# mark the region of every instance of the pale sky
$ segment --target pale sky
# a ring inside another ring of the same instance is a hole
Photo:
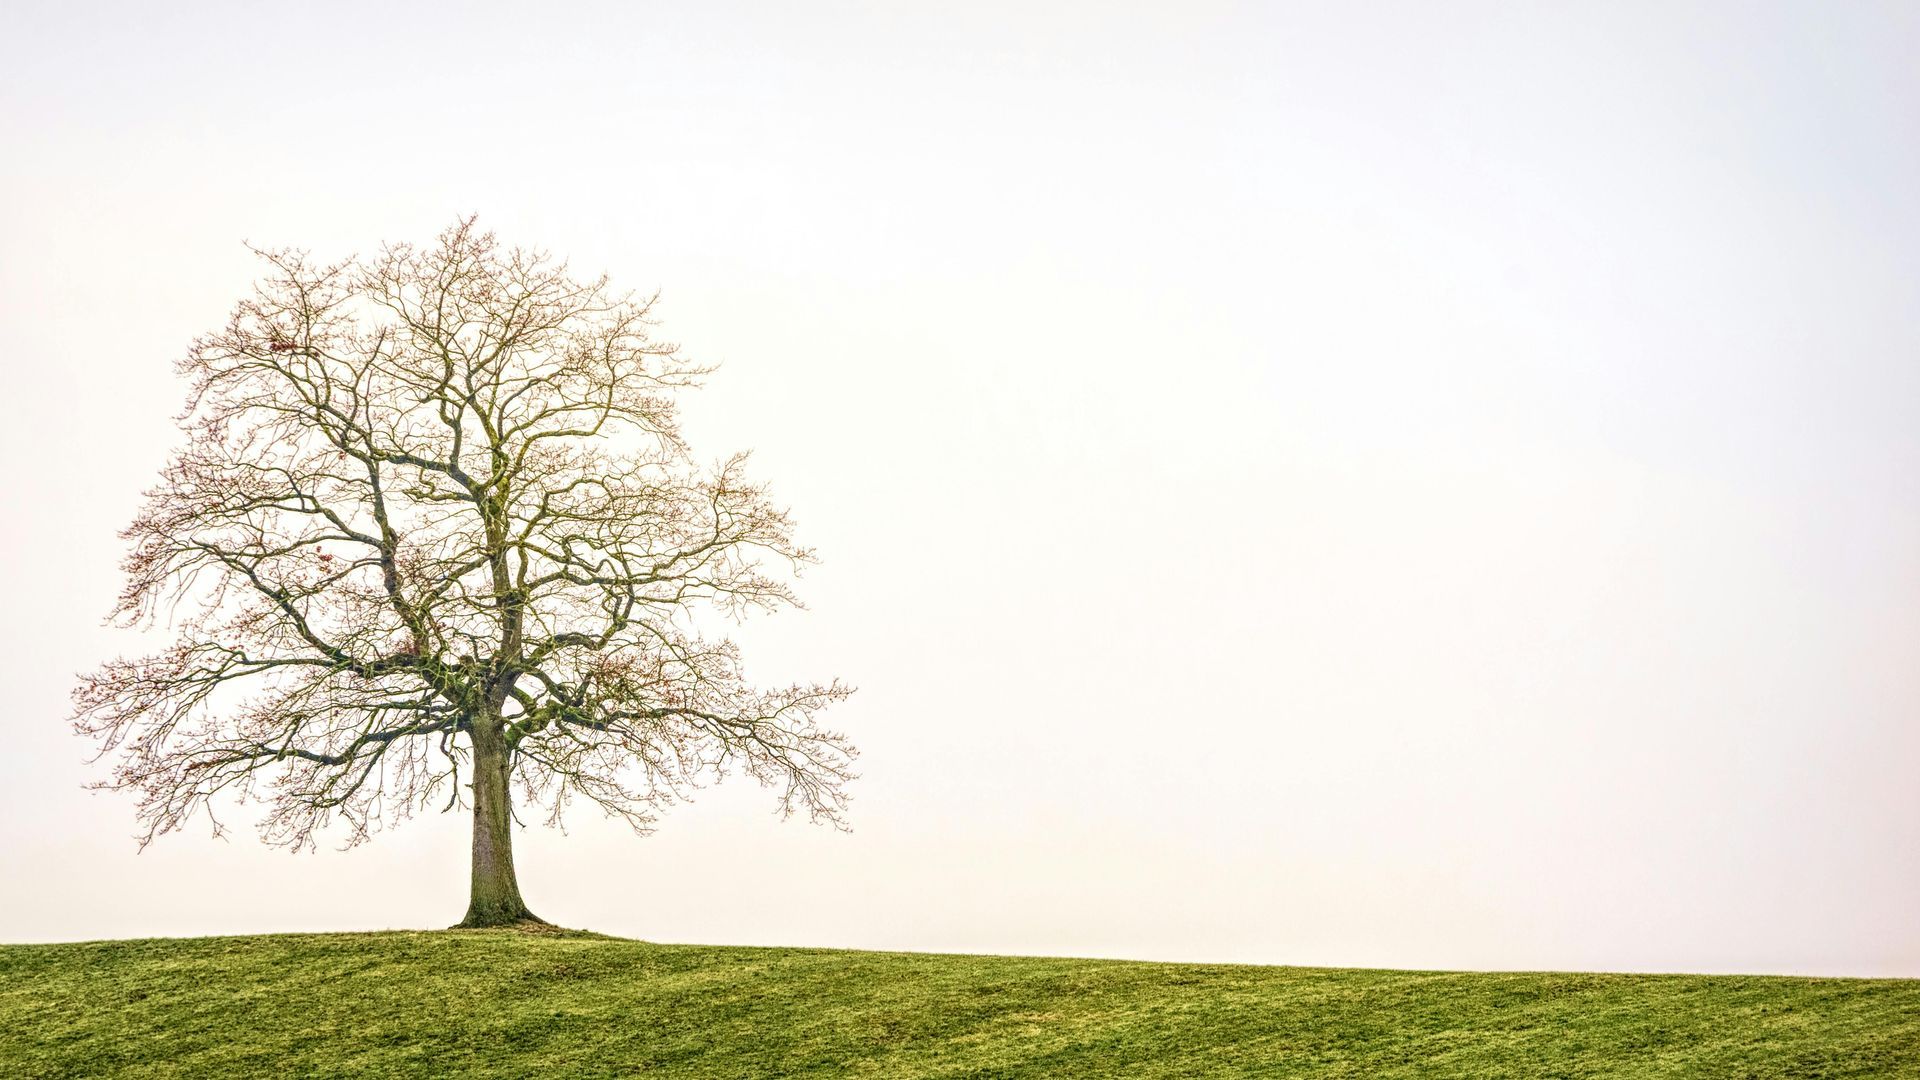
[[[431,236],[460,214],[662,298],[663,333],[722,371],[686,403],[695,448],[710,458],[744,447],[826,562],[800,582],[811,609],[745,625],[749,671],[768,683],[840,676],[862,688],[832,719],[863,749],[849,835],[780,820],[748,781],[709,790],[643,840],[589,811],[517,839],[525,897],[548,920],[648,940],[1398,967],[1737,971],[1920,976],[1920,100],[1920,9],[1910,4],[898,5],[306,6],[9,4],[0,43],[0,565],[7,567],[0,673],[11,692],[0,769],[0,941],[447,925],[466,907],[467,815],[428,816],[352,851],[297,856],[196,828],[136,853],[131,798],[81,790],[103,772],[65,722],[74,674],[144,642],[100,625],[118,588],[116,536],[164,459],[183,392],[170,364],[254,279],[243,239],[337,256]]]

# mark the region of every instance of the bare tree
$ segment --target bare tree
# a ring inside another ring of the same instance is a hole
[[[187,436],[130,527],[116,622],[149,626],[164,616],[176,636],[165,652],[106,664],[77,687],[75,725],[117,761],[106,788],[138,791],[144,844],[204,811],[219,833],[211,802],[222,793],[265,801],[264,840],[310,850],[322,828],[344,821],[349,845],[427,806],[473,807],[471,902],[463,926],[537,921],[520,894],[510,851],[515,804],[542,808],[552,824],[579,797],[648,831],[661,807],[735,768],[779,790],[781,810],[839,824],[852,747],[817,716],[851,691],[837,682],[760,690],[746,681],[734,643],[699,635],[692,616],[798,604],[786,579],[813,556],[792,541],[789,516],[743,476],[743,456],[701,467],[678,433],[673,396],[705,374],[649,335],[651,302],[611,292],[605,279],[581,282],[541,252],[505,250],[467,218],[426,247],[388,246],[377,257],[321,266],[299,251],[258,251],[271,269],[222,331],[197,339],[179,367],[192,386],[181,424]]]

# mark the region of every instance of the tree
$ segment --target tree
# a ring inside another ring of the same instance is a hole
[[[192,385],[180,423],[186,435],[131,525],[114,622],[151,628],[164,615],[175,639],[163,652],[104,665],[76,687],[75,726],[116,760],[105,788],[137,791],[142,846],[204,811],[219,834],[215,796],[263,800],[262,839],[310,851],[320,830],[344,821],[349,846],[427,806],[472,807],[472,894],[463,927],[537,921],[522,898],[511,858],[515,803],[542,808],[553,824],[580,798],[649,832],[661,808],[735,769],[779,790],[779,809],[840,825],[853,747],[817,722],[819,711],[851,693],[838,682],[760,690],[745,679],[735,644],[698,633],[695,617],[798,605],[787,579],[813,556],[792,541],[790,517],[743,475],[744,454],[702,467],[679,434],[673,398],[705,373],[650,336],[652,304],[573,277],[543,252],[504,249],[467,218],[424,247],[387,246],[374,258],[321,266],[298,250],[259,251],[268,273],[220,331],[195,340],[179,368]]]

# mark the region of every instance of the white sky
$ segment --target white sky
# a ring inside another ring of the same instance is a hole
[[[750,669],[768,682],[841,675],[863,689],[834,719],[863,749],[851,836],[778,821],[750,783],[712,789],[643,841],[590,813],[518,841],[527,900],[549,920],[656,940],[1416,967],[1920,973],[1920,21],[1912,4],[1080,5],[610,5],[569,9],[10,4],[0,45],[0,565],[7,567],[0,672],[11,692],[0,764],[0,940],[446,925],[465,909],[467,817],[430,817],[353,852],[298,856],[197,831],[135,854],[130,798],[83,793],[89,747],[65,726],[72,674],[141,643],[98,626],[118,586],[116,537],[173,441],[174,358],[250,285],[245,239],[335,255],[432,235],[460,213],[664,298],[665,334],[725,368],[687,407],[698,450],[747,448],[828,562],[802,582],[813,609],[747,625]]]

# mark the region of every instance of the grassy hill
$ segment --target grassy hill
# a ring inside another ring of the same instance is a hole
[[[1920,980],[1401,972],[659,945],[587,935],[475,931],[281,936],[0,946],[0,1077],[89,1076],[825,1076],[1700,1077],[1920,1077]]]

